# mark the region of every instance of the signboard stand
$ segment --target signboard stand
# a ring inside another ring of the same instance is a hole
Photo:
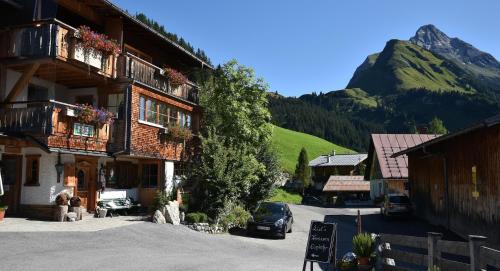
[[[306,271],[307,261],[310,265],[310,270],[313,271],[313,262],[328,264],[330,266],[331,270],[335,270],[336,264],[337,233],[337,223],[327,223],[320,221],[311,221],[311,223],[304,261],[302,270]]]

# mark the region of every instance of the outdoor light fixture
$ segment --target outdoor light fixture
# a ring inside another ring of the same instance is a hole
[[[60,178],[62,173],[64,169],[64,164],[61,163],[61,154],[59,151],[58,156],[58,162],[55,166],[57,174],[57,183],[60,183]]]

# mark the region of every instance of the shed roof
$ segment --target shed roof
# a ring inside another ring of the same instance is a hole
[[[322,155],[316,158],[309,162],[309,166],[313,167],[334,166],[355,166],[365,160],[369,156],[366,154],[338,154],[336,155]]]
[[[368,181],[364,181],[364,176],[330,176],[329,180],[325,185],[323,189],[324,192],[328,192],[351,191],[359,191],[366,192],[370,191],[370,184]]]
[[[406,155],[396,157],[392,157],[393,154],[431,140],[439,136],[434,134],[372,134],[372,143],[379,163],[381,174],[384,179],[403,179],[408,178],[408,159]]]
[[[469,133],[478,129],[486,127],[491,127],[500,124],[500,114],[499,114],[492,117],[488,118],[477,124],[469,127],[457,132],[444,135],[422,143],[414,146],[409,147],[393,154],[392,157],[399,157],[403,156],[406,157],[406,154],[425,147],[435,144],[439,142],[445,141],[460,135]]]

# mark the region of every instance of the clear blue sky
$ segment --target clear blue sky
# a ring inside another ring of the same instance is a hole
[[[195,47],[203,48],[215,65],[234,58],[244,65],[254,68],[258,76],[263,77],[272,90],[287,96],[299,96],[306,93],[341,89],[346,86],[356,67],[370,54],[380,51],[389,39],[409,39],[421,25],[432,23],[451,37],[458,37],[480,49],[500,59],[500,1],[424,0],[415,1],[387,0],[217,0],[210,1],[204,0],[191,1],[187,0],[168,1],[160,0],[113,0],[116,4],[132,13],[141,12],[163,24],[167,30],[183,37]]]

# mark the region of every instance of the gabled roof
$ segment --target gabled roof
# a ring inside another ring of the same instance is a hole
[[[322,155],[316,158],[309,162],[309,166],[313,167],[334,166],[356,166],[367,158],[369,154],[339,154],[335,155]]]
[[[364,176],[342,176],[332,175],[329,179],[325,185],[323,189],[324,192],[347,191],[363,191],[365,192],[370,191],[370,184],[368,181],[364,181]]]
[[[383,179],[403,179],[408,178],[408,159],[406,155],[396,157],[392,157],[393,154],[431,140],[439,136],[434,134],[372,134],[371,137],[373,149],[377,157]],[[372,147],[369,148],[372,152]]]
[[[488,118],[477,124],[457,132],[444,135],[422,143],[418,145],[410,147],[395,153],[392,155],[393,157],[406,156],[406,154],[425,147],[435,144],[439,142],[445,141],[460,135],[469,133],[481,128],[486,128],[494,126],[500,124],[500,114],[499,114],[492,117]]]

